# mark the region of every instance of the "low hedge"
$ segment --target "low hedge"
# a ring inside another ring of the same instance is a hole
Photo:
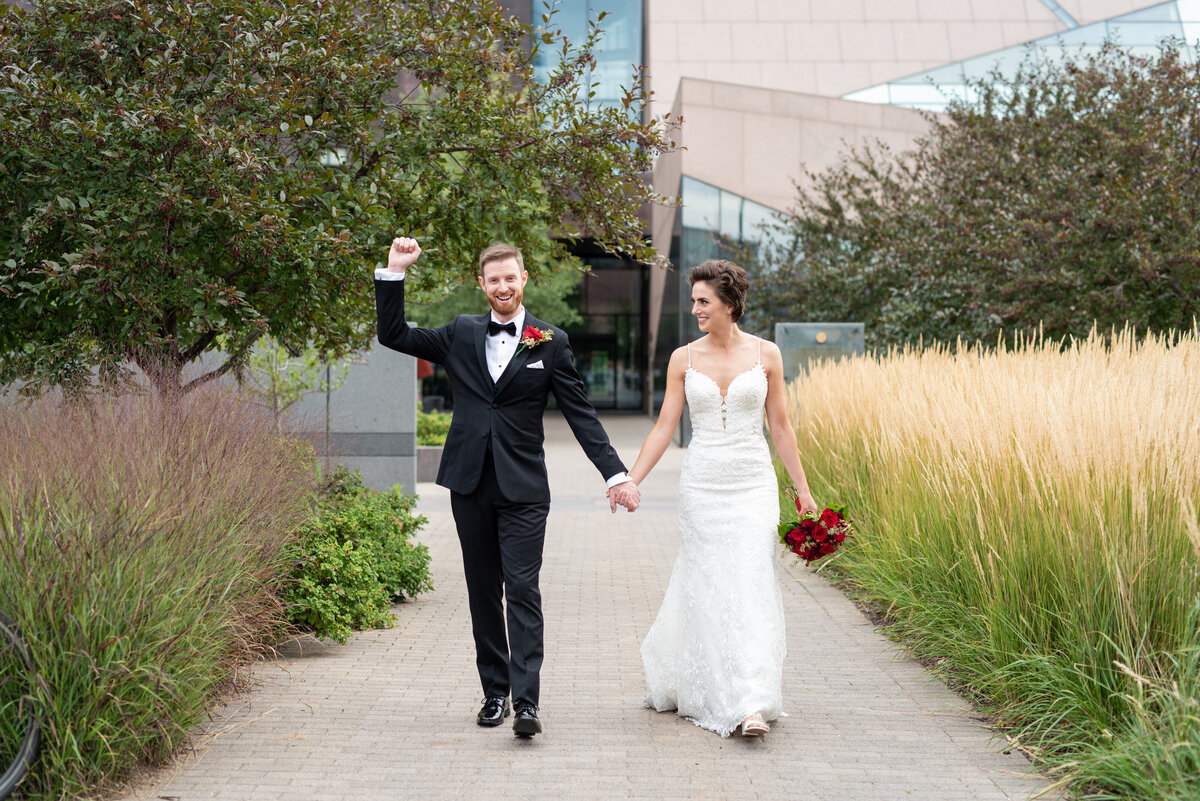
[[[429,568],[430,559],[427,547],[411,539],[427,521],[424,516],[413,514],[416,496],[405,496],[398,491],[380,492],[364,487],[360,474],[338,467],[325,484],[314,518],[304,526],[291,551],[295,566],[292,583],[285,592],[289,620],[319,635],[344,643],[352,629],[389,627],[393,621],[391,605],[432,589]]]

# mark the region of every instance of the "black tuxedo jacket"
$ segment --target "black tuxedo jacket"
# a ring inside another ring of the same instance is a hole
[[[434,329],[413,328],[406,323],[404,308],[404,281],[375,281],[378,341],[386,347],[443,365],[451,382],[454,403],[453,416],[436,480],[438,484],[465,495],[478,486],[487,447],[491,446],[499,487],[506,499],[517,502],[544,503],[550,500],[543,448],[544,437],[543,416],[551,391],[583,451],[606,479],[626,470],[612,447],[586,395],[584,383],[575,369],[566,332],[533,317],[526,309],[525,324],[554,331],[551,339],[534,347],[520,347],[497,382],[493,382],[486,365],[485,344],[489,315],[458,315],[450,323]]]

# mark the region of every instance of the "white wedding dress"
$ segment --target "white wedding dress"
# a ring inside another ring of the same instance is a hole
[[[713,379],[691,367],[690,346],[685,388],[693,434],[682,464],[679,493],[679,550],[662,606],[641,648],[648,689],[646,704],[659,711],[673,710],[705,728],[728,737],[748,715],[759,713],[767,722],[782,715],[782,663],[786,653],[782,600],[777,577],[779,509],[775,474],[762,427],[768,378],[760,361],[732,381],[724,398]]]

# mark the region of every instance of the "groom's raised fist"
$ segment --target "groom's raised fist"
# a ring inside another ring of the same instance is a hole
[[[421,248],[415,239],[404,237],[399,237],[394,239],[388,253],[388,271],[404,273],[417,260],[421,253]]]

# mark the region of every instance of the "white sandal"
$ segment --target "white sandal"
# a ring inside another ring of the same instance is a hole
[[[747,716],[741,725],[742,735],[745,737],[756,737],[769,732],[770,728],[758,713],[753,715]]]

